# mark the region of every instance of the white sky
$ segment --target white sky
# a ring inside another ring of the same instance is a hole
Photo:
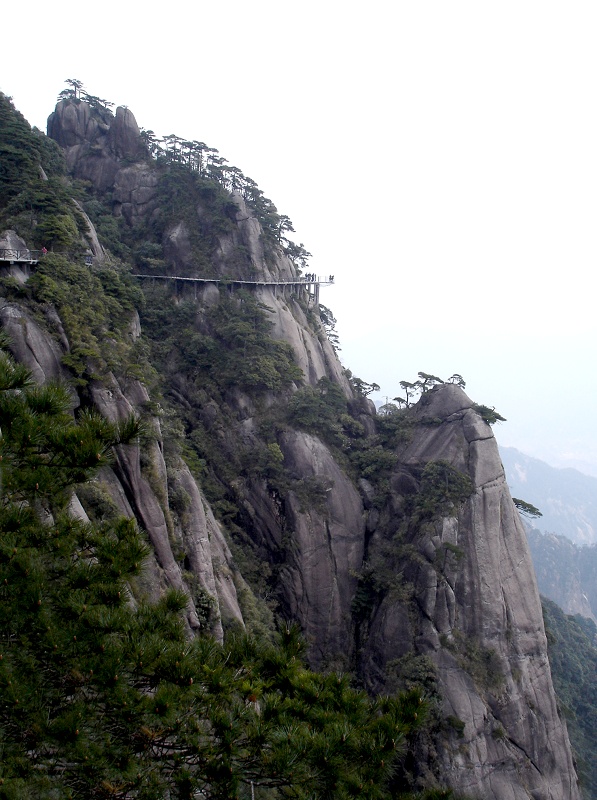
[[[95,5],[59,0],[23,12],[15,3],[3,10],[3,69],[0,86],[30,122],[43,129],[66,78],[80,78],[90,93],[131,108],[141,127],[207,142],[252,179],[294,223],[297,238],[313,255],[311,270],[336,276],[336,286],[321,293],[337,317],[344,364],[363,379],[381,384],[383,398],[400,394],[399,380],[415,380],[420,369],[444,377],[461,372],[473,400],[495,407],[509,421],[494,429],[499,442],[559,466],[577,466],[597,475],[596,263],[597,259],[597,6],[594,2],[420,0],[371,2],[236,0],[221,3],[182,0],[170,6],[107,1]]]

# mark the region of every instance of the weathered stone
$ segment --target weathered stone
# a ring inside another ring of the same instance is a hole
[[[97,233],[93,224],[81,205],[78,201],[74,200],[73,201],[86,222],[87,229],[85,233],[86,238],[93,257],[97,263],[102,263],[105,259],[106,256],[103,248],[99,241]]]
[[[146,153],[145,148],[140,138],[140,131],[133,113],[127,108],[118,106],[116,110],[115,116],[109,130],[110,149],[118,159],[127,159],[132,160],[145,158]]]
[[[215,601],[215,617],[212,628],[213,634],[221,641],[223,637],[222,615],[228,620],[233,619],[242,625],[242,614],[239,607],[234,580],[231,567],[224,569],[225,565],[231,565],[232,558],[218,524],[210,511],[206,514],[205,502],[187,466],[181,464],[181,469],[177,471],[174,480],[174,487],[180,487],[188,498],[188,505],[184,514],[184,526],[182,533],[187,567],[199,581],[202,587]]]
[[[183,271],[192,267],[192,252],[189,235],[188,227],[185,222],[181,221],[167,231],[164,237],[163,245],[164,249],[164,254],[169,263],[178,269]]]
[[[413,412],[414,420],[421,420],[410,443],[399,452],[401,464],[396,471],[422,466],[431,461],[446,460],[473,480],[474,492],[455,517],[447,518],[431,538],[414,539],[422,557],[428,561],[411,568],[416,601],[422,613],[422,625],[413,640],[417,651],[431,656],[436,663],[445,711],[466,723],[459,749],[441,749],[441,773],[453,788],[472,797],[482,797],[545,800],[579,798],[566,729],[559,716],[550,676],[541,606],[523,529],[506,484],[498,449],[489,427],[476,418],[468,397],[457,386],[445,386],[433,392]],[[392,642],[388,620],[402,613],[400,603],[394,611],[389,597],[371,626],[368,658],[379,665],[404,652],[405,641]],[[474,682],[467,670],[475,670],[471,648],[481,648],[493,673]],[[432,549],[442,555],[441,545],[448,545],[439,562]]]
[[[92,110],[90,104],[76,100],[63,100],[58,103],[55,110],[48,119],[47,134],[63,147],[68,168],[78,178],[91,181],[97,190],[104,191],[118,183],[117,175],[128,166],[127,161],[134,159],[142,159],[147,155],[134,116],[130,110],[118,107],[114,116],[108,110],[102,111]],[[141,173],[144,169],[139,165],[136,170]]]
[[[114,175],[114,184],[113,193],[114,211],[116,215],[122,214],[129,225],[133,225],[141,218],[149,216],[156,207],[158,197],[157,193],[158,177],[151,165],[144,163],[139,163],[128,166],[121,166]]]
[[[292,545],[288,560],[283,569],[286,595],[293,616],[300,619],[312,648],[314,663],[340,662],[348,656],[347,645],[351,635],[350,606],[356,587],[355,573],[361,565],[364,551],[364,522],[362,502],[354,486],[340,469],[325,446],[317,439],[305,433],[287,432],[281,438],[280,443],[288,470],[307,479],[320,480],[325,499],[311,500],[291,492],[289,496],[287,518]]]
[[[51,337],[19,306],[0,299],[0,322],[10,337],[10,349],[16,360],[26,365],[37,383],[60,380],[66,378],[66,372],[62,366],[60,349]]]

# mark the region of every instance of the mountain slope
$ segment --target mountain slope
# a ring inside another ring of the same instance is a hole
[[[242,626],[264,637],[271,635],[274,615],[297,620],[307,638],[311,665],[349,670],[371,692],[421,685],[436,709],[435,726],[421,735],[397,782],[416,788],[444,784],[473,797],[559,799],[579,797],[566,730],[557,713],[539,601],[522,528],[508,492],[492,432],[459,387],[448,385],[427,392],[415,407],[378,418],[361,382],[343,370],[321,324],[315,293],[299,274],[306,253],[283,236],[288,224],[248,178],[217,160],[204,144],[170,140],[162,147],[138,129],[130,110],[110,111],[74,97],[59,102],[48,130],[61,147],[79,197],[70,214],[78,233],[46,242],[57,252],[41,260],[29,282],[6,266],[1,315],[13,336],[13,353],[34,369],[39,380],[59,376],[73,387],[73,402],[117,421],[135,410],[146,423],[140,446],[117,446],[115,464],[78,492],[77,513],[104,520],[120,512],[136,518],[152,544],[153,556],[137,590],[157,598],[167,586],[185,591],[187,633],[208,630],[220,638]],[[6,206],[2,220],[24,238],[32,234],[27,220]],[[85,270],[80,263],[86,246],[94,253],[93,268]]]

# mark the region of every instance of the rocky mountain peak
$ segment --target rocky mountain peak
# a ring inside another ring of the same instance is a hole
[[[131,161],[143,159],[147,154],[140,136],[140,131],[133,114],[128,108],[118,107],[114,116],[108,109],[102,109],[77,99],[68,99],[59,101],[53,113],[49,116],[47,124],[48,135],[63,147],[69,169],[72,173],[85,180],[90,180],[99,191],[103,191],[112,185],[124,159]]]
[[[426,393],[410,412],[413,428],[407,441],[399,446],[391,480],[392,496],[377,520],[368,545],[365,559],[375,570],[375,585],[385,584],[362,628],[364,642],[361,668],[372,684],[385,687],[393,664],[422,665],[425,658],[434,664],[445,716],[458,725],[458,756],[447,738],[436,750],[442,772],[450,774],[454,786],[467,795],[500,798],[570,798],[579,796],[566,731],[560,719],[551,682],[540,600],[524,530],[509,493],[494,434],[460,386],[443,385]]]

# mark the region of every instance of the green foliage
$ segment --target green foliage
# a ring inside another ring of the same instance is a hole
[[[349,378],[350,383],[355,392],[360,395],[366,397],[374,392],[379,391],[380,387],[379,385],[373,382],[369,383],[351,374]]]
[[[411,652],[389,663],[387,669],[390,685],[393,691],[408,691],[418,688],[424,691],[426,697],[438,700],[440,696],[438,681],[437,667],[429,656]]]
[[[313,511],[321,513],[325,512],[327,496],[333,487],[333,482],[328,479],[324,476],[316,475],[306,477],[291,482],[290,487],[299,500],[300,504],[300,510],[304,513],[309,511]]]
[[[366,633],[372,614],[386,598],[390,598],[392,602],[411,606],[414,596],[414,586],[404,574],[423,560],[415,547],[405,540],[404,530],[400,530],[392,538],[378,541],[374,547],[370,547],[366,560],[357,575],[358,581],[356,590],[351,606],[352,617],[357,625],[357,638],[361,639]],[[395,685],[398,676],[394,674],[394,683],[389,682],[391,687]]]
[[[41,134],[38,130],[32,130],[30,125],[14,107],[10,98],[0,92],[0,204],[4,205],[9,198],[18,194],[24,184],[37,182],[40,178],[39,167],[41,163],[50,175],[63,174],[65,170],[64,160],[60,148]]]
[[[203,351],[198,353],[198,364],[209,371],[210,377],[225,388],[237,386],[243,389],[278,390],[303,377],[302,372],[295,363],[292,348],[286,343],[270,338],[272,324],[266,317],[268,309],[251,295],[238,293],[239,303],[225,298],[208,312],[207,319],[214,333],[212,341],[195,340]]]
[[[70,88],[61,91],[58,96],[58,101],[70,100],[79,103],[83,100],[88,104],[97,112],[101,119],[105,119],[106,116],[112,116],[111,108],[114,103],[90,94],[86,90],[82,82],[77,79],[66,79],[65,82]]]
[[[64,356],[63,360],[83,383],[90,377],[94,369],[100,371],[110,368],[116,371],[130,369],[130,364],[127,360],[131,343],[124,342],[123,331],[129,325],[134,308],[142,303],[143,296],[127,274],[114,268],[106,267],[95,271],[62,255],[48,254],[39,265],[35,273],[28,282],[28,291],[35,302],[40,305],[50,303],[58,310],[70,344],[70,352]]]
[[[457,373],[453,375],[446,381],[432,374],[421,371],[417,373],[419,380],[414,382],[404,381],[400,381],[400,385],[404,393],[404,397],[397,397],[392,399],[404,407],[410,407],[418,400],[420,396],[445,383],[452,383],[458,385],[464,389],[466,385],[464,379]]]
[[[11,227],[39,247],[45,246],[71,247],[78,241],[83,225],[83,220],[72,201],[62,180],[65,169],[64,158],[59,146],[36,129],[32,129],[20,113],[16,111],[10,99],[0,92],[0,225],[3,229]]]
[[[319,315],[321,323],[326,333],[327,337],[336,353],[341,350],[339,338],[336,329],[336,325],[337,321],[330,309],[320,303],[319,306]]]
[[[376,425],[380,441],[384,446],[392,449],[409,441],[411,437],[414,423],[412,419],[408,417],[404,410],[393,408],[390,412],[378,416],[376,420]]]
[[[373,444],[360,450],[354,450],[352,457],[352,462],[356,467],[360,475],[365,478],[375,480],[391,470],[398,460],[397,455],[380,444]]]
[[[486,691],[495,692],[500,690],[504,682],[504,674],[499,656],[493,648],[486,647],[477,639],[455,631],[453,641],[449,644],[449,648],[455,651],[462,669],[469,673],[479,688]]]
[[[89,518],[95,523],[102,523],[116,520],[120,515],[119,508],[106,489],[101,483],[93,481],[87,481],[77,487],[77,496]]]
[[[455,730],[459,738],[463,738],[464,734],[465,726],[465,722],[459,718],[453,715],[448,715],[446,718],[446,723],[454,730]]]
[[[425,518],[439,516],[456,516],[459,506],[470,497],[474,489],[473,484],[469,476],[452,467],[447,461],[440,460],[429,462],[424,468],[421,476],[420,489],[416,498],[415,507],[417,513]]]
[[[91,221],[102,244],[110,253],[119,258],[126,260],[131,257],[131,246],[127,243],[132,237],[132,233],[128,230],[123,216],[115,217],[111,209],[111,195],[102,198],[85,196],[83,206]],[[145,262],[140,257],[138,265],[144,267]],[[160,254],[162,249],[158,247]]]
[[[597,649],[597,629],[593,621],[577,616],[566,615],[553,601],[542,598],[543,612],[548,638],[548,653],[554,685],[558,699],[566,718],[568,730],[577,763],[577,769],[584,797],[588,800],[595,800],[597,796],[597,763],[595,759],[597,748]]]
[[[243,636],[232,637],[223,648],[206,636],[187,640],[181,616],[188,599],[179,592],[169,592],[155,605],[138,598],[136,609],[130,604],[128,583],[140,570],[147,550],[131,520],[117,519],[98,525],[80,523],[68,514],[69,487],[106,461],[108,449],[133,434],[133,425],[119,429],[89,414],[74,422],[68,411],[65,393],[54,387],[30,387],[28,374],[3,355],[0,372],[0,422],[2,429],[2,490],[0,508],[0,738],[0,798],[118,796],[124,798],[230,798],[252,784],[290,793],[293,797],[382,798],[397,761],[413,733],[424,724],[426,708],[418,691],[376,700],[350,687],[347,677],[312,673],[303,664],[304,645],[294,629],[283,627],[273,645]],[[196,598],[207,625],[212,602],[198,586]],[[43,505],[52,510],[51,518],[37,514]]]
[[[497,412],[494,407],[490,408],[488,406],[477,404],[473,404],[473,408],[482,418],[485,422],[491,425],[501,421],[506,421],[506,419]]]
[[[73,426],[70,414],[71,400],[69,392],[62,386],[39,387],[29,384],[28,377],[20,366],[14,365],[6,354],[0,352],[0,389],[3,393],[0,409],[0,428],[3,433],[0,443],[2,471],[2,492],[13,503],[31,503],[33,499],[55,504],[71,486],[85,478],[87,470],[108,464],[111,445],[123,440],[124,430],[88,412],[82,412],[77,425]],[[139,432],[136,421],[126,427],[127,439]]]
[[[239,168],[229,165],[226,159],[219,155],[217,149],[208,146],[203,142],[185,140],[173,133],[158,140],[153,131],[140,132],[149,154],[163,168],[160,189],[166,219],[174,212],[178,219],[185,218],[191,207],[196,207],[198,200],[203,213],[198,217],[194,217],[194,226],[204,234],[205,211],[209,217],[216,210],[208,224],[209,234],[217,233],[217,227],[223,223],[225,230],[230,228],[230,222],[235,218],[238,208],[230,199],[230,192],[239,193],[260,221],[266,241],[270,244],[282,248],[298,269],[306,269],[310,255],[302,243],[297,244],[288,239],[285,234],[295,231],[291,221],[286,215],[280,215],[272,201],[268,199],[253,180],[245,176]],[[194,245],[200,249],[202,243],[196,239]]]
[[[173,306],[172,300],[159,291],[147,293],[148,302],[143,315],[144,327],[153,344],[152,348],[155,360],[166,367],[167,372],[174,371],[185,374],[191,379],[207,386],[219,394],[233,387],[252,393],[280,389],[302,378],[302,370],[295,364],[292,348],[287,344],[274,339],[270,335],[272,324],[267,318],[267,308],[250,294],[239,292],[233,299],[223,295],[219,302],[205,313],[206,333],[199,332],[195,325],[196,306],[191,302]]]
[[[528,518],[537,518],[542,516],[542,512],[538,508],[531,504],[523,500],[516,498],[512,498],[514,504],[518,510],[521,514]]]
[[[48,216],[37,226],[36,233],[37,239],[46,243],[50,250],[68,251],[72,249],[76,244],[79,234],[76,224],[72,216],[68,214],[59,214],[61,215]]]
[[[358,576],[358,581],[356,591],[351,603],[351,612],[354,619],[358,624],[367,621],[370,617],[372,612],[376,608],[388,587],[383,579],[372,564],[365,564]]]
[[[294,393],[287,406],[288,421],[292,425],[318,435],[323,440],[334,446],[342,447],[344,441],[343,436],[343,427],[340,421],[341,416],[346,414],[347,404],[344,394],[339,386],[326,378],[321,378],[318,383],[316,388],[306,386]]]
[[[183,221],[187,223],[193,255],[193,266],[202,270],[203,274],[213,275],[211,257],[222,235],[229,234],[232,230],[238,207],[232,202],[229,194],[215,181],[172,161],[166,169],[160,169],[158,189],[160,200],[160,210],[152,222],[150,232],[153,241],[161,241],[170,225]],[[237,276],[250,278],[251,259],[238,248],[236,252],[238,259],[236,264]],[[144,244],[141,238],[139,245]]]

